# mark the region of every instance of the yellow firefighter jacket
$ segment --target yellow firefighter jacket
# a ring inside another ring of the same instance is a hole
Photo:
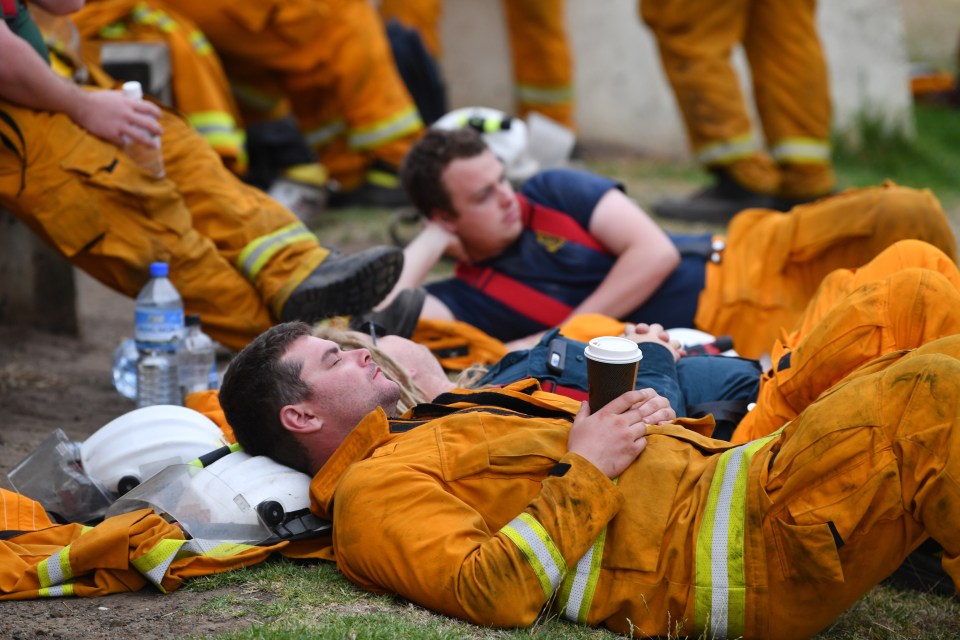
[[[0,601],[65,596],[95,596],[138,590],[150,582],[163,593],[175,590],[186,578],[217,573],[259,563],[287,543],[263,547],[203,540],[185,540],[181,530],[149,510],[140,510],[110,518],[95,527],[76,524],[53,525],[39,504],[23,496],[0,489],[0,513],[4,522],[0,537]]]
[[[960,447],[953,425],[956,415],[960,340],[952,341],[952,357],[888,358],[883,366],[845,385],[843,397],[825,397],[794,423],[771,437],[738,447],[701,436],[676,424],[649,428],[647,449],[616,481],[609,480],[583,458],[566,451],[567,432],[578,403],[542,391],[529,379],[499,390],[457,391],[390,421],[380,409],[368,415],[316,475],[311,487],[313,511],[334,519],[334,550],[339,568],[356,584],[371,591],[396,593],[439,612],[491,626],[525,626],[547,613],[641,637],[674,634],[715,637],[809,638],[891,571],[930,532],[945,545],[951,564],[960,550],[956,526],[960,511],[934,513],[937,500],[960,500],[957,484],[935,479],[957,474],[941,453]],[[950,417],[939,421],[902,419],[935,408]],[[933,397],[929,377],[934,370],[943,380],[942,396]],[[902,441],[923,440],[926,447],[906,447]]]

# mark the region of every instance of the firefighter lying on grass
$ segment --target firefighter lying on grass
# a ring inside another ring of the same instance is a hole
[[[928,536],[944,546],[944,567],[956,580],[960,538],[960,493],[957,488],[960,406],[960,335],[934,341],[913,351],[888,354],[857,370],[774,435],[738,446],[703,437],[679,421],[657,426],[667,411],[661,398],[646,390],[631,391],[592,415],[576,401],[543,392],[529,379],[500,389],[454,391],[394,418],[399,391],[363,350],[341,351],[335,343],[311,336],[308,324],[288,323],[270,329],[245,348],[228,369],[220,395],[223,407],[243,449],[314,475],[311,487],[312,511],[335,522],[333,545],[338,567],[356,584],[371,591],[396,593],[436,611],[489,626],[529,626],[547,606],[565,617],[625,633],[668,636],[677,620],[691,636],[789,638],[812,636],[891,572]]]

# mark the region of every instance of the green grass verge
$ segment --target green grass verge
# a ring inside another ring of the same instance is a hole
[[[498,630],[479,627],[433,613],[397,598],[369,594],[353,586],[329,563],[304,563],[275,559],[247,570],[194,579],[185,588],[191,591],[216,593],[207,603],[184,613],[200,614],[209,619],[238,619],[249,624],[243,629],[214,636],[220,640],[251,640],[428,638],[524,640],[528,639],[595,640],[614,637],[607,631],[578,626],[554,619],[543,621],[528,629]],[[872,640],[901,638],[948,639],[960,637],[960,604],[957,600],[919,592],[897,590],[881,585],[870,592],[816,638],[823,640]]]

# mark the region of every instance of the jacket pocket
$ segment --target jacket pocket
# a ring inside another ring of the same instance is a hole
[[[66,172],[49,181],[48,185],[39,197],[29,199],[25,206],[63,254],[69,258],[90,246],[107,233],[109,227],[101,211],[100,203],[91,194],[85,178],[94,172],[107,169],[116,162],[116,154],[120,153],[119,149],[92,136],[88,135],[82,137],[77,145],[65,155],[60,165]],[[75,169],[80,166],[85,168],[77,175]]]
[[[844,575],[837,548],[842,542],[832,522],[804,526],[778,521],[772,524],[782,571],[785,578],[825,583],[836,583],[844,581]]]
[[[643,453],[643,463],[632,465],[618,480],[618,485],[626,498],[624,507],[609,524],[603,563],[604,567],[645,572],[653,572],[657,570],[669,520],[673,511],[682,476],[686,467],[679,457],[667,451],[659,451],[661,443],[648,441],[648,448]]]
[[[543,475],[556,463],[566,450],[567,432],[525,417],[492,415],[488,413],[474,413],[471,420],[459,420],[447,424],[437,431],[443,476],[446,481],[454,481],[469,476],[487,472],[504,476]]]

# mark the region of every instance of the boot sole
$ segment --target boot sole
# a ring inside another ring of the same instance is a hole
[[[399,278],[403,263],[403,254],[397,250],[370,261],[353,272],[345,273],[343,277],[322,287],[305,289],[299,292],[295,291],[283,306],[283,321],[300,320],[307,322],[313,322],[334,316],[355,314],[369,311],[389,293]]]

